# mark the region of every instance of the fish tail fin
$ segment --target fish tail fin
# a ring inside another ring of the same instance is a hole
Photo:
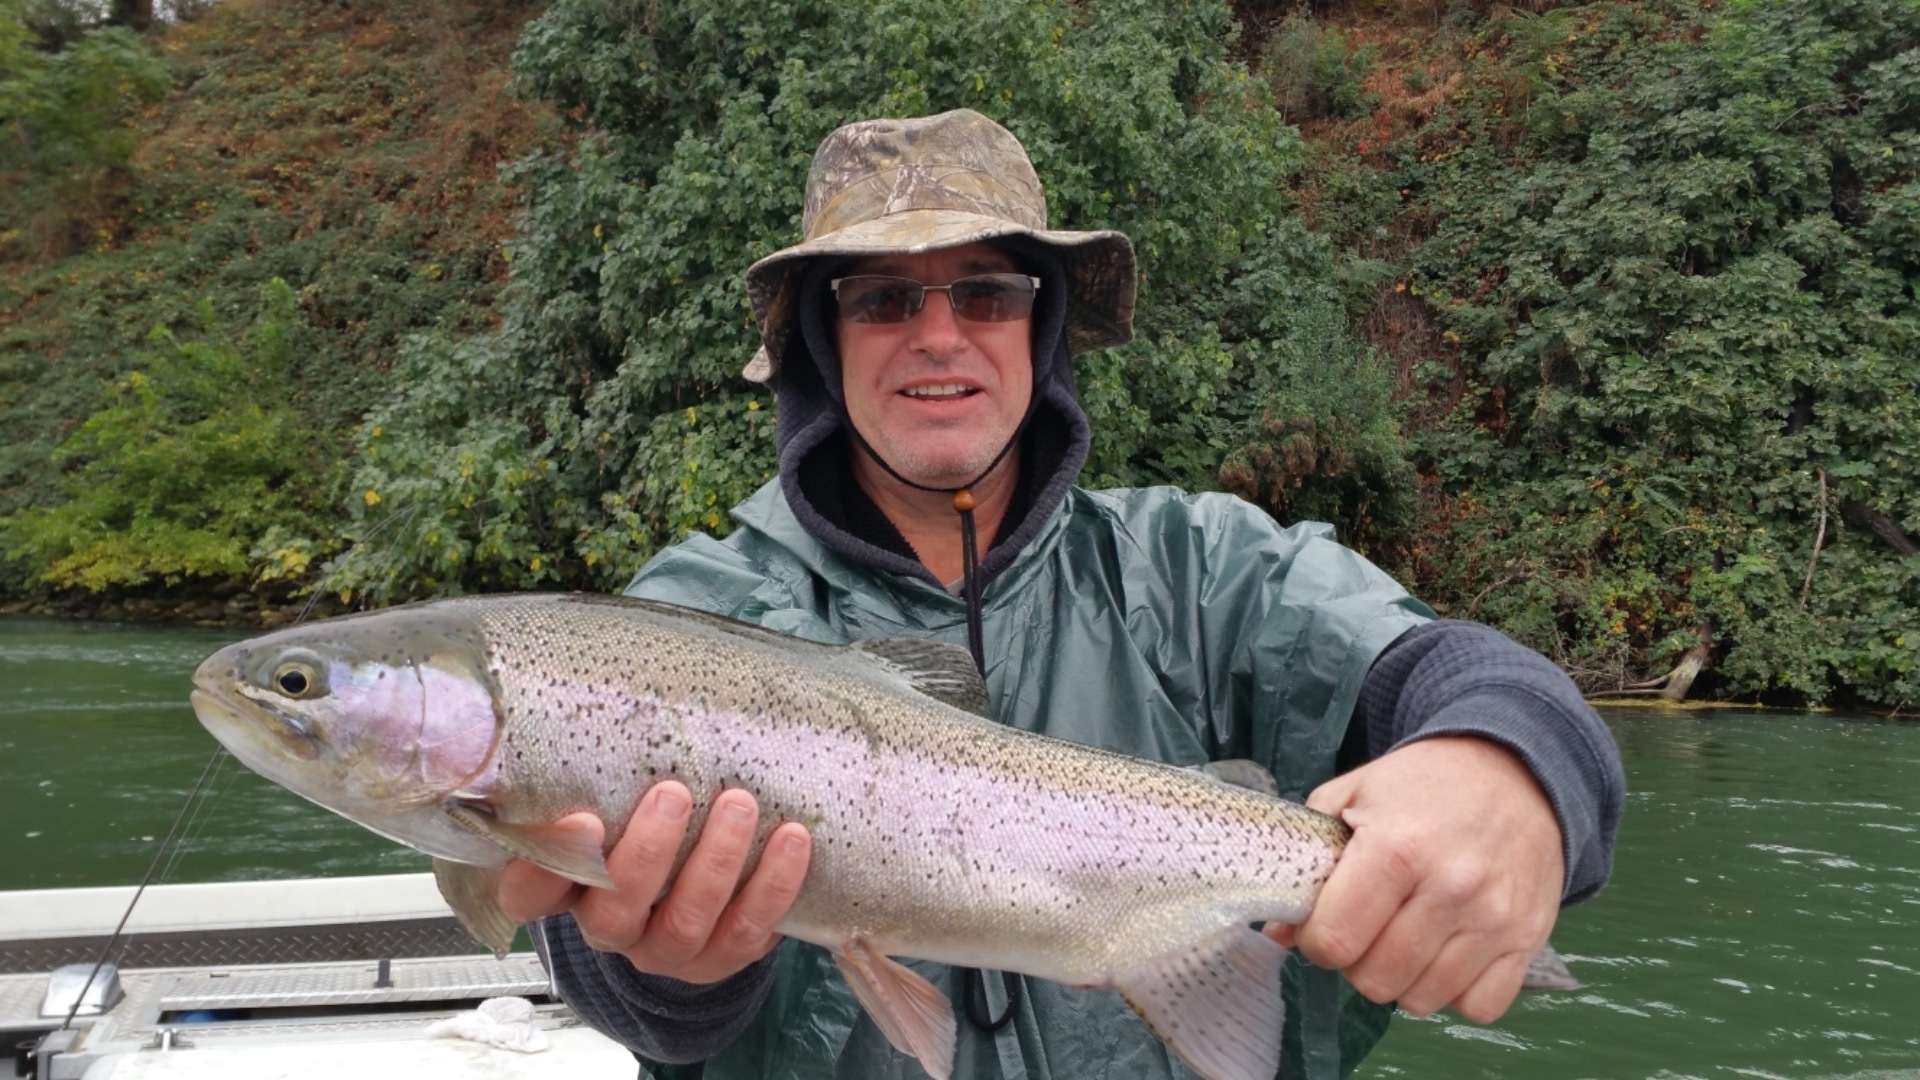
[[[1236,925],[1195,948],[1152,960],[1115,978],[1116,989],[1151,1030],[1205,1080],[1272,1080],[1278,1071],[1284,1010],[1279,979],[1288,951],[1260,932]]]
[[[1579,989],[1582,985],[1569,969],[1563,956],[1548,942],[1535,954],[1523,979],[1522,989],[1526,991],[1553,991]]]

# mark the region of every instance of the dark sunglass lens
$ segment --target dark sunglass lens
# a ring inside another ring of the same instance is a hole
[[[920,287],[917,283],[899,279],[877,278],[848,278],[841,281],[838,291],[841,316],[852,323],[897,323],[912,318],[919,308]]]
[[[1010,321],[1027,317],[1031,313],[1034,293],[1030,280],[1019,275],[988,275],[961,279],[952,284],[950,294],[956,314],[971,321],[995,322]]]

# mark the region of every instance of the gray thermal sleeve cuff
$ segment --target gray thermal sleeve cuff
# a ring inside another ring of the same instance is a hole
[[[779,949],[725,980],[705,986],[639,972],[621,955],[599,952],[586,945],[571,915],[560,915],[541,920],[533,937],[560,997],[584,1022],[648,1060],[666,1064],[683,1064],[704,1060],[729,1044],[753,1019],[772,986]]]
[[[1363,684],[1355,721],[1364,725],[1372,758],[1411,741],[1443,735],[1472,735],[1498,742],[1520,756],[1544,790],[1560,823],[1566,863],[1563,903],[1575,903],[1594,895],[1610,876],[1616,834],[1624,807],[1625,779],[1617,748],[1605,724],[1584,700],[1570,679],[1546,658],[1485,625],[1445,619],[1414,628],[1395,640],[1376,660]]]

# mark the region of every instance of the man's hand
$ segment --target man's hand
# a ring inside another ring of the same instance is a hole
[[[1274,936],[1320,966],[1342,970],[1359,993],[1376,1002],[1394,1001],[1412,1015],[1426,1015],[1448,1006],[1475,1023],[1491,1023],[1504,1013],[1519,990],[1529,962],[1546,940],[1557,915],[1564,875],[1562,836],[1546,795],[1517,756],[1495,742],[1471,737],[1435,737],[1406,745],[1315,789],[1307,805],[1346,820],[1355,835],[1324,887],[1310,916],[1296,928],[1270,927]]]
[[[666,781],[648,790],[606,862],[615,890],[585,887],[520,859],[507,865],[500,882],[500,904],[509,915],[522,921],[572,911],[589,947],[622,954],[641,971],[701,984],[720,981],[758,960],[780,943],[777,928],[797,896],[810,860],[810,837],[805,827],[788,821],[773,830],[752,876],[741,882],[758,821],[758,807],[750,794],[737,788],[718,795],[695,845],[668,891],[666,882],[689,825],[691,802],[685,786]],[[564,817],[560,824],[604,835],[604,825],[591,814]]]

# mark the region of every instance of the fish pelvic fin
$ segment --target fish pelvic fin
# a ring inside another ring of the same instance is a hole
[[[1287,951],[1272,939],[1245,926],[1233,926],[1195,948],[1156,958],[1120,975],[1113,981],[1121,996],[1159,1038],[1204,1080],[1271,1080],[1278,1073],[1284,1015],[1280,978]]]
[[[856,998],[895,1048],[916,1058],[933,1080],[949,1080],[953,1068],[956,1040],[956,1024],[951,1006],[943,994],[922,976],[872,949],[863,939],[855,938],[833,952],[834,959]]]
[[[1548,942],[1542,946],[1531,961],[1522,983],[1522,991],[1554,991],[1579,989],[1582,985],[1569,969],[1563,956]]]
[[[498,894],[501,869],[471,865],[433,857],[431,861],[435,881],[441,894],[465,929],[481,943],[491,948],[498,958],[506,957],[520,924],[499,907]]]
[[[482,804],[451,800],[444,810],[455,822],[499,846],[509,853],[581,884],[610,889],[614,887],[607,871],[600,838],[588,830],[562,827],[555,823],[536,825],[507,823]]]
[[[901,638],[864,640],[853,643],[850,648],[870,658],[904,679],[918,692],[955,708],[989,719],[995,719],[986,686],[968,650],[961,646],[920,639]]]

